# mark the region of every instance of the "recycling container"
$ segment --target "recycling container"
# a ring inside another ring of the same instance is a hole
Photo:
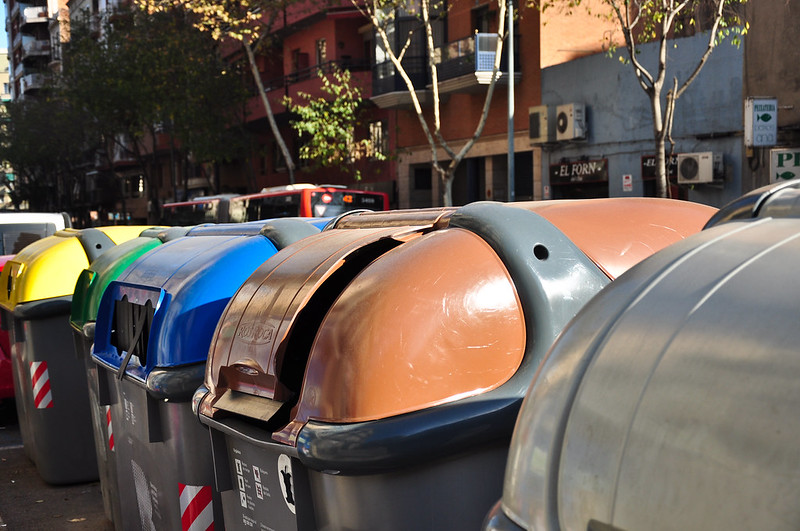
[[[608,286],[579,313],[550,351],[523,404],[513,436],[502,499],[489,514],[484,528],[492,531],[578,529],[599,530],[748,529],[793,530],[800,528],[800,446],[796,443],[800,434],[800,358],[797,354],[800,279],[792,265],[800,265],[800,194],[795,186],[758,192],[760,207],[745,214],[738,201],[706,230],[660,251]]]
[[[114,524],[123,529],[206,529],[211,525],[222,526],[221,505],[213,487],[213,464],[208,433],[192,412],[191,397],[202,381],[213,331],[228,300],[250,274],[279,248],[320,230],[307,222],[296,218],[267,222],[194,227],[184,236],[164,243],[138,258],[106,288],[98,309],[92,358],[97,365],[99,405],[109,406],[110,416],[109,433],[113,433],[114,450],[107,453],[116,473],[115,493],[120,513]]]
[[[338,219],[319,234],[283,249],[254,272],[229,303],[218,324],[203,387],[195,394],[194,405],[202,423],[210,427],[218,483],[228,529],[382,529],[478,529],[486,512],[500,495],[508,444],[520,403],[542,357],[562,328],[592,296],[622,272],[656,250],[699,230],[715,210],[686,202],[648,199],[600,200],[516,203],[475,203],[461,208],[351,215]]]
[[[40,475],[49,484],[62,484],[96,480],[98,476],[92,433],[85,372],[73,350],[69,321],[71,301],[78,275],[93,260],[115,245],[138,236],[146,227],[116,226],[82,230],[66,229],[28,245],[5,265],[0,276],[0,303],[4,328],[9,329],[17,412],[26,455],[33,460]]]
[[[98,399],[99,385],[97,374],[97,365],[91,360],[91,348],[93,343],[96,317],[101,297],[109,283],[116,278],[137,258],[165,242],[185,234],[189,227],[155,227],[144,231],[137,237],[109,249],[92,262],[89,267],[81,272],[77,280],[72,300],[70,317],[76,354],[83,363],[86,374],[99,478],[105,513],[108,519],[114,522],[121,522],[119,505],[115,490],[117,481],[115,462],[109,458],[109,453],[113,452],[114,444],[113,434],[110,430],[111,423],[110,408]]]
[[[69,217],[65,214],[20,212],[0,212],[0,270],[16,254],[29,244],[39,239],[53,235],[56,231],[71,226]],[[0,401],[14,397],[14,389],[11,365],[11,354],[8,330],[0,326]]]

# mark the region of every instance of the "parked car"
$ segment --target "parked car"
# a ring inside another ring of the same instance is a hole
[[[67,213],[45,213],[15,212],[0,212],[0,271],[8,260],[29,244],[42,238],[53,234],[57,231],[72,226]],[[0,329],[0,400],[14,398],[14,392],[10,354],[10,348],[8,331],[3,325]]]
[[[590,531],[763,529],[790,530],[800,529],[800,446],[796,443],[800,434],[800,359],[797,354],[800,280],[800,181],[758,190],[726,206],[708,222],[704,230],[651,256],[612,282],[579,312],[550,350],[526,396],[512,438],[502,497],[483,522],[485,531],[581,529]]]

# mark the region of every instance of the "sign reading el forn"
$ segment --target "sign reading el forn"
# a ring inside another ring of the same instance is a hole
[[[774,146],[777,141],[778,104],[777,99],[771,98],[748,98],[745,102],[745,109],[744,116],[745,124],[744,128],[745,146],[750,147],[757,147]]]

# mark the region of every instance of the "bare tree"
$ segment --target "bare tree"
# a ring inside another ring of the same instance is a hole
[[[430,147],[433,173],[438,176],[442,185],[442,201],[445,206],[452,206],[452,185],[457,167],[480,137],[486,123],[496,83],[500,76],[500,63],[504,40],[507,35],[506,29],[507,7],[506,0],[498,0],[498,33],[497,46],[491,79],[485,97],[480,117],[472,134],[457,151],[441,132],[441,100],[438,87],[438,78],[432,21],[439,15],[444,13],[447,7],[446,0],[403,0],[397,1],[375,0],[364,2],[350,0],[371,23],[386,55],[405,84],[410,96],[414,110]],[[433,117],[430,123],[424,113],[418,92],[427,88],[415,85],[404,64],[405,55],[411,45],[417,31],[424,31],[424,37],[432,96],[431,100]],[[393,40],[392,35],[397,26],[396,21],[399,14],[417,16],[420,22],[419,27],[408,32],[398,45]],[[440,160],[438,151],[442,149],[450,160]]]
[[[590,11],[600,6],[608,9],[596,14],[602,17],[608,17],[615,21],[624,38],[627,60],[632,67],[638,83],[649,99],[653,122],[657,184],[657,196],[668,197],[669,193],[666,162],[666,146],[673,150],[672,132],[676,103],[698,76],[717,45],[729,35],[737,46],[740,36],[746,33],[749,25],[742,21],[738,8],[748,0],[529,0],[531,5],[543,11],[551,7],[562,7],[569,11],[582,4]],[[669,39],[692,28],[696,31],[706,31],[708,39],[705,49],[697,59],[689,75],[682,81],[675,75],[671,80],[667,80],[668,48],[677,45]],[[639,47],[642,43],[658,41],[658,60],[654,69],[650,70],[638,60]]]

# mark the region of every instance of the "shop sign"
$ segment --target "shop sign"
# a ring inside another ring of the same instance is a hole
[[[771,182],[780,182],[793,179],[800,177],[800,147],[796,148],[778,149],[770,149],[770,178]]]
[[[550,180],[551,184],[564,184],[588,182],[608,181],[608,159],[598,159],[600,160],[584,161],[566,162],[550,165]]]
[[[775,145],[777,140],[778,102],[776,98],[748,98],[745,102],[745,109],[744,113],[745,123],[744,130],[745,146],[750,147],[762,147]]]
[[[642,158],[642,180],[651,180],[656,178],[656,160],[655,155],[644,155]],[[668,178],[673,180],[677,178],[677,154],[673,154],[671,157],[667,154],[669,161],[667,165],[667,174]]]

